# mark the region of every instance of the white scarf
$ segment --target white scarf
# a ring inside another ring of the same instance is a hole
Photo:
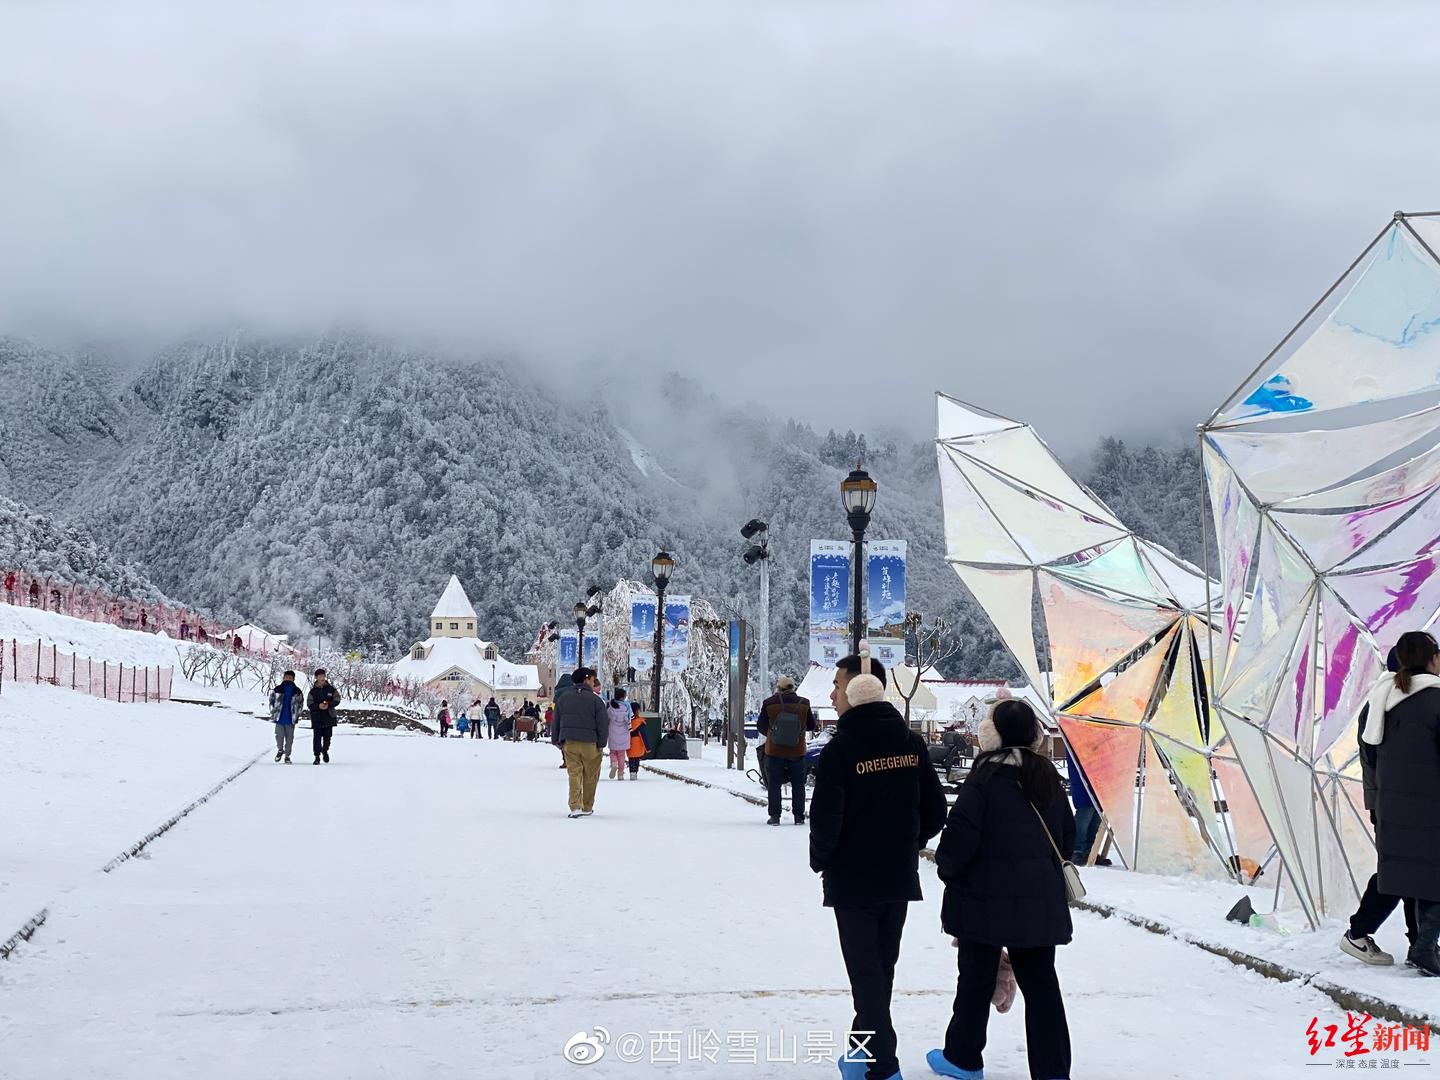
[[[1385,714],[1406,699],[1423,690],[1431,688],[1440,688],[1440,676],[1426,673],[1411,676],[1411,689],[1407,692],[1402,692],[1395,683],[1395,676],[1388,673],[1380,679],[1372,690],[1368,700],[1368,717],[1362,739],[1367,744],[1378,745],[1383,741],[1385,725]]]

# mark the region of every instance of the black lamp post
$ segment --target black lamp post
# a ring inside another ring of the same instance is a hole
[[[664,604],[665,592],[673,574],[674,561],[668,552],[662,550],[652,558],[651,569],[657,592],[657,603],[652,680],[652,697],[651,708],[658,716],[660,709],[661,677],[663,666],[663,637],[665,621],[665,611]]]
[[[854,548],[852,564],[853,597],[851,654],[858,654],[865,627],[863,545],[865,532],[876,502],[877,484],[858,462],[856,467],[840,484],[842,501],[852,532]]]
[[[317,633],[317,645],[316,649],[317,655],[322,651],[322,636],[326,621],[326,617],[324,613],[316,612],[311,614],[311,621],[315,625]]]
[[[585,657],[584,652],[585,644],[584,635],[587,613],[587,606],[583,603],[577,603],[573,610],[579,635],[577,648],[578,666],[584,666]]]

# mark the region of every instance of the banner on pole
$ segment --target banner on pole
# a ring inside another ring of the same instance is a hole
[[[653,596],[632,599],[630,619],[628,666],[634,668],[637,674],[653,670],[653,644],[656,621],[656,601]]]
[[[606,673],[602,663],[602,629],[598,616],[588,623],[584,635],[584,644],[583,653],[585,665],[600,673],[602,683],[607,683],[612,673]]]
[[[810,641],[809,656],[811,663],[832,668],[848,651],[847,638],[850,583],[851,545],[843,541],[811,540],[810,626]]]
[[[688,669],[691,611],[691,596],[676,596],[665,599],[664,663],[666,671],[679,672]]]
[[[579,664],[578,652],[579,640],[577,629],[562,629],[559,636],[558,663],[561,675],[574,670]]]
[[[903,663],[905,654],[906,574],[906,541],[870,541],[866,546],[866,581],[867,635],[873,657],[889,668]]]

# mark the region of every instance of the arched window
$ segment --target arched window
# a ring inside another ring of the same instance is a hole
[[[490,661],[495,661],[498,657],[498,652],[495,646],[491,645],[485,649],[485,660]]]
[[[424,647],[420,645],[416,645],[413,650],[412,654],[412,658],[417,661],[425,659],[425,651]]]

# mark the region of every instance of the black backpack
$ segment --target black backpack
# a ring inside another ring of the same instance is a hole
[[[769,739],[772,745],[778,748],[791,748],[803,745],[806,716],[800,702],[778,704],[779,711],[772,715],[769,725]]]

